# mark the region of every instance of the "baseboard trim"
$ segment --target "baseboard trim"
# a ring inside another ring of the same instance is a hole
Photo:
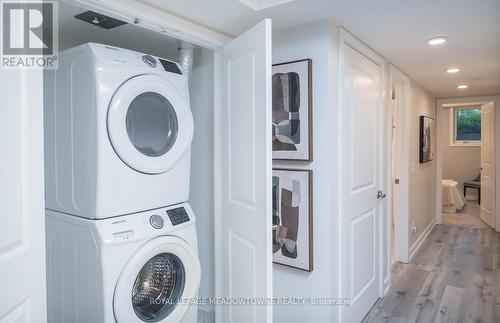
[[[410,246],[409,253],[409,260],[410,262],[417,252],[436,224],[435,219],[433,219],[426,229],[424,231],[411,247]]]
[[[391,287],[391,274],[389,274],[387,278],[385,280],[383,284],[384,286],[383,296],[386,296]]]

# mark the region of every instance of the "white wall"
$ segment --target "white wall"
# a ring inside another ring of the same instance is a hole
[[[338,218],[336,194],[336,153],[337,145],[335,133],[337,128],[335,114],[337,107],[337,60],[338,44],[337,39],[338,27],[328,21],[321,21],[273,33],[273,64],[308,58],[312,58],[313,110],[313,138],[314,158],[313,162],[291,162],[277,161],[273,162],[273,167],[309,169],[313,169],[313,208],[314,270],[310,273],[274,264],[273,278],[274,282],[273,291],[275,297],[297,297],[301,298],[318,297],[333,297],[338,287],[337,274],[338,255],[336,250],[338,236],[335,232],[338,228],[335,224]],[[335,306],[301,305],[283,305],[274,307],[274,323],[291,322],[335,322],[332,318],[336,311]]]
[[[190,191],[190,203],[197,218],[198,246],[202,273],[199,291],[199,298],[206,298],[214,297],[214,223],[213,168],[213,151],[214,147],[213,134],[213,115],[214,109],[213,104],[214,100],[213,95],[214,91],[213,84],[214,73],[213,68],[213,51],[196,47],[190,83],[190,100],[194,123],[194,135],[192,145],[192,159]],[[214,305],[200,305],[200,316],[207,315],[211,319],[199,320],[203,322],[213,322]]]
[[[287,167],[313,169],[313,194],[314,212],[313,216],[314,246],[314,270],[311,274],[274,264],[274,297],[342,297],[339,293],[339,243],[338,239],[340,227],[338,201],[338,151],[340,144],[336,139],[338,100],[338,26],[328,20],[310,24],[274,33],[273,38],[273,64],[305,58],[313,59],[313,124],[314,162],[308,163],[279,161],[272,164],[276,167]],[[426,115],[435,118],[435,99],[416,83],[411,82],[412,97],[408,113],[411,126],[407,135],[411,136],[409,150],[410,186],[409,245],[415,247],[415,243],[424,233],[434,221],[435,191],[435,162],[419,165],[419,116]],[[336,322],[339,306],[312,306],[274,306],[274,322]],[[414,222],[417,228],[417,235],[411,235],[411,226]],[[386,239],[385,246],[390,242]]]
[[[436,195],[435,179],[436,173],[436,160],[423,164],[419,164],[419,119],[421,115],[436,118],[436,111],[435,98],[428,93],[419,85],[412,81],[411,84],[411,102],[409,110],[410,116],[410,127],[408,133],[410,137],[409,156],[410,165],[409,212],[409,239],[410,253],[414,249],[427,228],[432,224],[434,220]],[[416,235],[411,232],[411,229],[413,222],[417,229]]]
[[[441,151],[443,158],[443,178],[448,179],[452,179],[460,183],[459,188],[463,193],[463,182],[474,180],[479,175],[480,159],[481,150],[480,146],[449,146],[450,128],[450,120],[452,117],[449,112],[454,110],[450,108],[444,111],[438,125],[443,132],[443,137],[444,141],[441,147]],[[470,189],[466,192],[469,198],[477,199],[478,194],[477,190]]]

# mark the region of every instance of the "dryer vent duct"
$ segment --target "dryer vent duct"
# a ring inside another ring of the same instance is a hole
[[[194,47],[195,46],[191,44],[184,41],[179,41],[178,54],[178,63],[189,73],[191,72],[193,64]]]

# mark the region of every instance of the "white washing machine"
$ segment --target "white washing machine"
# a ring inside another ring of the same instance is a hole
[[[196,323],[197,315],[196,297],[200,279],[200,265],[197,253],[197,240],[194,215],[189,205],[184,203],[179,205],[113,218],[95,220],[77,217],[51,211],[47,212],[46,221],[48,313],[48,322],[55,323],[78,322],[109,323],[151,322],[172,323]]]
[[[187,72],[175,62],[145,54],[101,44],[88,43],[59,53],[59,70],[45,72],[44,90],[46,207],[53,210],[84,217],[97,219],[133,213],[188,201],[190,173],[190,147],[193,135],[193,120],[190,108]]]

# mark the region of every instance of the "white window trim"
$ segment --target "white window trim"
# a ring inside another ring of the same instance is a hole
[[[455,120],[456,116],[456,110],[458,109],[462,110],[467,109],[476,109],[479,107],[475,106],[457,106],[453,107],[449,108],[450,117],[449,140],[449,146],[458,147],[480,147],[481,145],[481,140],[477,141],[459,141],[455,140],[456,136],[456,124]]]

